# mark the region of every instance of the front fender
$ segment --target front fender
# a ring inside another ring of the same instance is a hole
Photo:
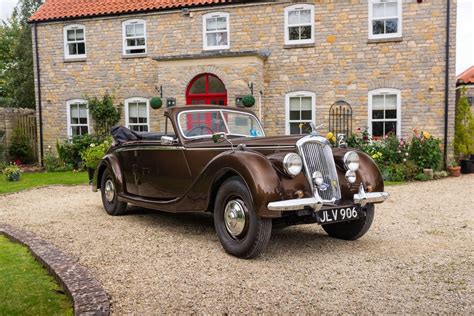
[[[247,150],[245,151],[237,150],[223,152],[214,158],[204,169],[189,196],[192,200],[196,200],[197,195],[204,194],[207,198],[207,206],[212,205],[213,191],[219,185],[226,176],[233,175],[237,175],[241,177],[247,186],[251,195],[256,213],[261,217],[269,218],[281,216],[280,212],[270,211],[267,208],[267,204],[272,201],[282,200],[283,196],[283,192],[280,178],[270,162],[266,157],[259,153]]]
[[[335,161],[337,168],[342,195],[343,199],[353,199],[353,195],[358,192],[359,185],[362,183],[365,189],[370,188],[372,192],[384,192],[384,182],[380,170],[372,158],[365,153],[351,148],[334,148],[333,151]],[[346,170],[344,166],[343,157],[349,151],[355,151],[358,153],[360,160],[359,168],[356,173],[357,179],[354,184],[350,185],[345,178],[345,174]]]
[[[123,193],[123,179],[121,170],[118,158],[112,154],[107,154],[102,160],[96,169],[94,173],[93,182],[93,186],[92,184],[93,191],[97,191],[100,187],[102,176],[104,172],[108,167],[112,171],[112,175],[114,178],[114,182],[118,193]]]

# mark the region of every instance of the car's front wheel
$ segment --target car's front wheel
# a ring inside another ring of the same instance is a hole
[[[325,225],[322,226],[328,235],[332,237],[347,240],[355,240],[363,236],[369,229],[373,221],[374,215],[374,204],[367,204],[363,209],[367,215],[355,220]]]
[[[101,192],[102,200],[104,208],[109,215],[115,216],[124,214],[126,211],[127,203],[119,201],[118,199],[115,181],[109,169],[106,169],[102,175],[101,184]]]
[[[221,243],[226,252],[236,257],[248,259],[256,257],[263,252],[271,236],[272,224],[271,219],[261,218],[255,213],[250,193],[247,188],[246,184],[238,177],[232,177],[225,181],[220,188],[216,198],[214,210],[214,221],[216,232]]]

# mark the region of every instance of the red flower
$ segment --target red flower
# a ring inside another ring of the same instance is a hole
[[[18,159],[16,159],[15,162],[16,165],[19,166],[21,165],[21,161]]]

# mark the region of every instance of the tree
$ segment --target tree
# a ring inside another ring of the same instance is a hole
[[[472,114],[466,94],[466,89],[464,86],[460,91],[460,97],[456,106],[455,125],[454,148],[455,153],[457,157],[462,158],[467,158],[468,155],[474,155],[474,118]]]
[[[32,43],[31,25],[28,24],[29,17],[38,9],[42,2],[41,0],[20,0],[11,17],[0,25],[0,106],[10,106],[35,108],[34,78]]]

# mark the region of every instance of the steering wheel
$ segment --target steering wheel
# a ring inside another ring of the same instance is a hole
[[[214,134],[215,132],[209,127],[205,125],[200,125],[192,128],[187,134],[187,136],[194,136],[203,135],[203,133],[202,133],[205,129],[209,131],[211,133],[209,134]],[[201,132],[200,133],[196,133],[196,129],[197,131],[199,128]]]

